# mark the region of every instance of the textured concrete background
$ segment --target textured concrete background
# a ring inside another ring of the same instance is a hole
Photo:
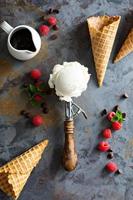
[[[45,138],[49,138],[50,144],[38,166],[33,172],[24,189],[20,197],[20,200],[83,200],[133,200],[133,125],[132,121],[133,115],[133,53],[117,64],[113,64],[112,61],[133,23],[133,0],[51,0],[47,1],[41,0],[0,0],[0,15],[12,25],[27,24],[37,28],[40,23],[39,18],[43,15],[46,10],[51,7],[57,8],[61,11],[58,15],[60,29],[58,35],[59,35],[57,40],[52,41],[47,38],[42,38],[42,48],[39,54],[31,60],[26,62],[20,62],[13,59],[9,54],[6,47],[6,43],[7,35],[0,29],[0,127],[0,165],[5,163],[28,148]],[[34,113],[40,113],[40,111],[27,107],[27,102],[20,90],[24,74],[33,68],[38,67],[44,71],[44,79],[47,83],[48,76],[55,64],[65,61],[74,61],[76,60],[88,67],[89,71],[92,75],[87,91],[79,98],[74,100],[85,109],[89,117],[87,121],[80,115],[76,120],[76,135],[79,158],[79,164],[75,171],[69,173],[64,170],[61,165],[61,157],[64,138],[63,128],[64,108],[64,104],[58,101],[57,96],[46,96],[46,100],[50,111],[44,118],[45,122],[44,126],[37,128],[33,128],[28,121],[19,114],[22,109],[26,109]],[[117,15],[121,15],[122,19],[109,63],[103,87],[99,89],[96,82],[94,66],[86,21],[87,17],[93,15],[104,15],[102,14]],[[125,174],[119,176],[109,175],[103,172],[103,168],[107,161],[106,155],[96,151],[95,148],[99,140],[99,133],[106,125],[106,121],[99,114],[102,109],[107,108],[109,111],[116,104],[120,105],[122,110],[128,114],[128,118],[124,125],[123,129],[115,134],[111,142],[115,155],[115,160]],[[126,91],[129,95],[128,100],[120,100],[120,95]],[[10,199],[0,191],[0,200],[7,200]]]

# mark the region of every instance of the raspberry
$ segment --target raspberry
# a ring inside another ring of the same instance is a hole
[[[116,115],[115,112],[109,112],[107,116],[107,118],[110,122],[115,115]]]
[[[122,124],[120,122],[116,121],[114,122],[112,122],[112,126],[113,130],[115,130],[116,131],[121,129],[122,128]]]
[[[57,19],[53,16],[52,16],[48,18],[48,23],[53,26],[55,26],[57,23]]]
[[[107,128],[108,129],[103,130],[102,134],[104,138],[108,138],[107,139],[112,137],[112,134],[111,129]]]
[[[111,172],[116,172],[118,169],[118,167],[116,163],[112,162],[108,162],[106,165],[106,169],[110,172],[113,173]]]
[[[109,150],[110,148],[110,146],[108,142],[106,141],[101,141],[103,142],[99,142],[98,147],[99,150],[103,152],[105,152]]]
[[[39,27],[39,31],[40,35],[45,36],[46,35],[47,36],[50,30],[48,26],[46,25],[42,25]]]
[[[38,94],[37,93],[34,97],[34,99],[36,102],[40,102],[42,100],[42,96]]]
[[[39,115],[35,115],[32,119],[32,124],[35,126],[39,126],[43,124],[43,118]]]
[[[30,72],[32,73],[30,74],[33,79],[38,80],[42,75],[41,71],[38,69],[34,69]]]

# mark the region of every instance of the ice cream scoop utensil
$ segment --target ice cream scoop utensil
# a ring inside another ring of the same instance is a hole
[[[64,167],[67,171],[71,171],[75,169],[77,165],[78,161],[78,158],[76,148],[75,142],[74,129],[74,117],[76,117],[81,111],[86,119],[87,117],[85,111],[78,106],[78,105],[71,101],[72,102],[65,102],[65,116],[66,118],[64,122],[65,140],[63,156],[63,163]],[[77,110],[74,113],[74,106]]]
[[[74,130],[74,118],[81,112],[86,119],[88,117],[87,116],[83,109],[81,108],[76,104],[72,101],[72,97],[77,97],[81,96],[82,92],[86,90],[87,89],[87,85],[89,81],[91,76],[88,72],[88,68],[76,61],[74,62],[64,62],[63,65],[58,64],[54,66],[52,73],[50,76],[48,83],[49,83],[50,88],[55,88],[56,95],[59,96],[60,101],[65,101],[65,114],[66,118],[64,123],[65,139],[63,158],[63,160],[64,168],[69,171],[70,171],[74,170],[77,164],[78,159],[75,145]]]

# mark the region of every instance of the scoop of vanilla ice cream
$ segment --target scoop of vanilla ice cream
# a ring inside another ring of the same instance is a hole
[[[51,74],[50,75],[49,81],[48,81],[50,88],[55,88],[56,94],[56,95],[60,97],[60,100],[64,100],[68,102],[72,100],[71,98],[80,96],[82,92],[86,90],[87,86],[87,84],[90,78],[90,74],[88,74],[88,68],[84,67],[84,66],[77,62],[64,62],[63,65],[58,65],[60,64],[55,65],[53,69],[53,73]]]

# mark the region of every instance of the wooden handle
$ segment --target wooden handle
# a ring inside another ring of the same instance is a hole
[[[68,121],[67,119],[64,123],[65,139],[64,149],[63,158],[63,163],[64,167],[67,171],[71,171],[75,169],[77,164],[78,158],[77,159],[77,154],[75,145],[74,130],[74,124],[73,120]]]

